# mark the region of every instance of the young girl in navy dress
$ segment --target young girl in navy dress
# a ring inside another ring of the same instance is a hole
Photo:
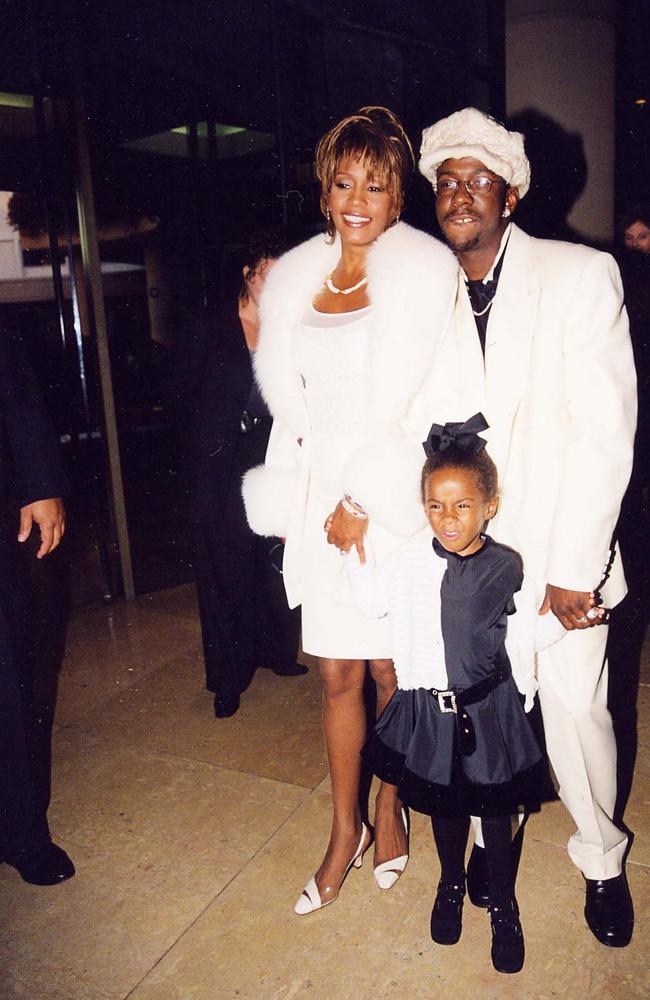
[[[431,936],[439,944],[455,944],[460,936],[465,883],[464,860],[471,816],[481,817],[488,869],[493,966],[500,972],[518,972],[524,964],[524,942],[514,890],[515,875],[511,847],[511,814],[539,809],[540,802],[556,798],[543,753],[527,717],[505,647],[506,620],[515,610],[513,596],[523,585],[521,556],[483,534],[483,528],[497,510],[497,472],[478,433],[488,426],[480,413],[463,424],[434,425],[424,446],[427,457],[421,477],[422,497],[433,534],[407,542],[381,572],[350,558],[349,576],[357,600],[366,614],[390,614],[398,688],[384,710],[363,752],[380,779],[396,786],[403,803],[430,816],[441,865],[441,877],[431,917]],[[537,649],[556,641],[565,631],[551,614],[539,617]],[[517,678],[528,708],[532,705],[535,638],[528,671]],[[395,866],[393,885],[405,865],[406,857]],[[529,617],[526,628],[535,632]]]

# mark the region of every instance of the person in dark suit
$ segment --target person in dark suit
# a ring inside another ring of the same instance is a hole
[[[635,444],[635,457],[632,477],[625,504],[625,512],[641,524],[646,520],[642,513],[648,510],[650,486],[649,460],[650,456],[650,206],[643,205],[630,208],[621,220],[621,232],[624,249],[619,258],[637,375],[638,417]],[[637,545],[637,552],[630,551],[632,560],[645,550]]]
[[[207,689],[215,694],[214,708],[217,718],[232,716],[239,708],[241,694],[247,689],[258,667],[268,667],[281,677],[307,673],[307,668],[296,663],[299,638],[299,612],[288,608],[281,574],[283,542],[279,539],[260,538],[251,532],[246,521],[241,494],[242,474],[264,460],[272,420],[254,379],[252,362],[259,330],[258,301],[266,275],[280,252],[278,244],[262,237],[251,243],[249,258],[243,268],[243,284],[238,298],[215,311],[206,311],[185,326],[177,346],[176,392],[188,489],[189,512],[194,540],[194,563],[200,611]]]
[[[74,866],[65,851],[52,842],[47,819],[49,800],[49,754],[39,730],[35,701],[36,675],[42,663],[35,654],[41,621],[48,618],[34,612],[30,566],[59,547],[65,528],[65,511],[61,496],[67,491],[55,435],[33,373],[20,343],[0,324],[0,861],[15,867],[25,881],[37,885],[57,884],[75,874]]]

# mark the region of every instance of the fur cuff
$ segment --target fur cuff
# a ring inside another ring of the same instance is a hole
[[[295,500],[296,482],[296,473],[282,468],[259,465],[248,471],[242,479],[242,494],[248,523],[253,533],[264,536],[285,538],[287,534],[291,509]]]

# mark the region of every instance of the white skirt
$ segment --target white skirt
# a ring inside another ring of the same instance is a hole
[[[388,618],[367,618],[356,607],[345,569],[346,559],[335,546],[328,544],[324,526],[327,516],[333,512],[340,498],[334,494],[329,498],[312,489],[309,493],[305,520],[303,550],[302,644],[305,652],[318,657],[337,659],[392,659],[392,654]],[[369,531],[376,559],[379,563],[397,544],[397,539],[379,526],[370,522]]]

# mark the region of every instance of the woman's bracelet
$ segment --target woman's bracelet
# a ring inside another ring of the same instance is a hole
[[[362,507],[353,500],[350,496],[346,494],[341,501],[341,505],[346,512],[356,519],[366,520],[368,519],[368,515]]]

